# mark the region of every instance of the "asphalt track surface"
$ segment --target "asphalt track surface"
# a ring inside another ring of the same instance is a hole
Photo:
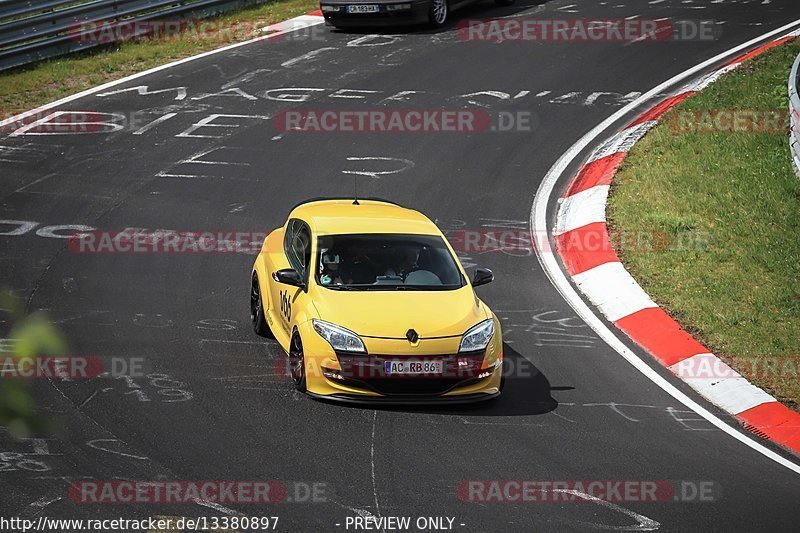
[[[150,371],[181,382],[182,400],[160,394],[147,378],[35,382],[36,401],[59,425],[59,433],[46,441],[16,441],[0,430],[0,452],[24,453],[43,464],[34,471],[12,465],[0,473],[0,515],[5,516],[106,517],[209,516],[220,512],[200,505],[77,505],[66,496],[70,481],[78,479],[273,480],[327,483],[328,502],[226,506],[249,516],[278,515],[282,531],[343,531],[346,516],[450,516],[459,531],[528,531],[655,528],[672,531],[797,530],[799,477],[718,430],[650,382],[593,334],[556,292],[532,255],[500,252],[461,254],[465,264],[493,268],[497,280],[478,292],[503,320],[508,361],[529,375],[512,377],[499,401],[467,407],[374,409],[326,404],[296,394],[287,378],[275,373],[279,349],[252,334],[248,313],[250,254],[75,254],[66,249],[66,240],[37,235],[36,230],[49,225],[83,225],[112,232],[131,227],[152,229],[267,231],[281,224],[292,205],[308,197],[350,195],[355,171],[403,171],[358,177],[360,194],[385,197],[425,212],[444,229],[527,229],[532,199],[542,177],[569,146],[633,97],[706,59],[800,17],[796,0],[699,2],[542,2],[525,0],[510,9],[479,4],[454,18],[501,16],[705,19],[724,21],[719,39],[709,42],[615,44],[460,42],[452,25],[436,33],[417,29],[368,34],[332,31],[321,26],[303,36],[264,41],[188,63],[116,87],[187,88],[187,97],[178,101],[175,90],[143,96],[133,92],[87,97],[60,108],[141,115],[151,120],[170,112],[178,115],[138,136],[130,128],[110,134],[6,137],[0,139],[3,219],[39,222],[25,234],[2,237],[2,283],[28,302],[28,310],[45,309],[68,337],[74,354],[146,359]],[[287,109],[457,109],[476,107],[491,112],[530,112],[532,131],[459,133],[297,133],[281,135],[269,119],[230,119],[240,127],[196,130],[219,138],[177,137],[196,122],[214,113],[268,117]],[[474,479],[603,480],[704,480],[716,483],[718,498],[710,502],[621,503],[613,508],[595,503],[465,503],[455,497],[458,481]],[[282,88],[314,88],[306,102],[268,100]],[[464,96],[482,90],[527,95],[506,100],[490,95]],[[339,93],[363,99],[330,97],[339,89],[373,91]],[[386,99],[402,91],[416,91],[404,101]],[[731,418],[679,386],[726,421]],[[234,87],[243,93],[203,97]]]

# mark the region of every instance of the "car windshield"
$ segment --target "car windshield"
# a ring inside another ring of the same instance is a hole
[[[465,282],[449,249],[441,237],[426,235],[365,234],[361,235],[341,235],[323,236],[319,238],[316,279],[319,284],[330,289],[345,290],[451,290],[464,286]]]

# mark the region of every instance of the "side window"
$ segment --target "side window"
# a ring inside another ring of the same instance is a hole
[[[292,250],[292,244],[294,236],[298,227],[299,221],[295,219],[293,219],[288,222],[284,237],[284,252],[286,256],[291,262]]]
[[[284,243],[287,257],[291,265],[302,277],[307,279],[308,267],[311,257],[311,234],[307,225],[301,221],[297,220],[292,220],[287,229],[286,239]]]

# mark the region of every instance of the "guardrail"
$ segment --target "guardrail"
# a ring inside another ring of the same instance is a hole
[[[796,173],[800,178],[800,96],[798,92],[800,85],[800,57],[799,55],[792,68],[788,85],[789,87],[791,125],[790,144],[793,166]]]
[[[86,27],[106,27],[110,24],[126,25],[134,30],[126,38],[142,36],[153,29],[151,22],[161,20],[173,21],[208,17],[236,9],[265,2],[268,0],[1,0],[0,5],[0,71],[46,59],[63,55],[109,43],[108,39],[86,39]]]

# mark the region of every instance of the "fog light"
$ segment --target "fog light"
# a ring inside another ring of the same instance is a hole
[[[411,4],[409,3],[405,3],[401,4],[390,4],[386,6],[387,11],[407,10],[411,8]]]
[[[334,5],[322,5],[321,7],[321,11],[324,12],[338,12],[342,10],[342,6]]]
[[[323,367],[322,372],[325,377],[330,379],[339,380],[344,380],[343,376],[337,371],[335,370],[328,369]]]
[[[478,374],[477,378],[480,379],[486,378],[491,376],[493,372],[493,369],[489,369],[491,370],[487,370]]]

